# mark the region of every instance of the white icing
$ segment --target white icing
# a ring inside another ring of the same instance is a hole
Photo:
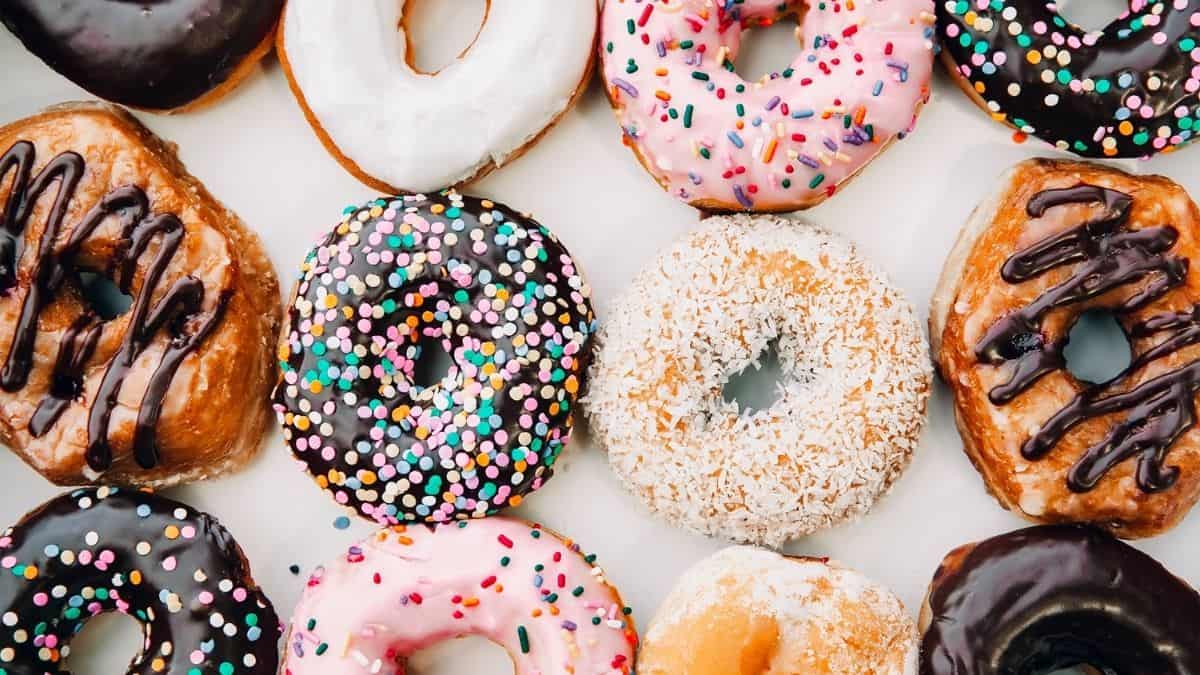
[[[339,150],[368,175],[395,188],[413,191],[434,191],[468,180],[489,164],[499,165],[543,131],[568,107],[589,66],[598,19],[595,0],[490,0],[487,19],[472,48],[461,58],[434,76],[416,72],[406,61],[407,41],[401,26],[406,0],[290,0],[286,7],[283,40],[292,75],[313,115]]]

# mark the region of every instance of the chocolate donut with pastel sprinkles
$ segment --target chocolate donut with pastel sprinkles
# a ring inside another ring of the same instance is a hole
[[[76,490],[45,503],[0,536],[0,673],[7,675],[65,675],[71,640],[91,618],[106,612],[120,612],[141,622],[145,638],[141,652],[133,659],[128,675],[193,675],[216,673],[223,675],[274,675],[278,665],[277,643],[282,629],[274,608],[255,583],[242,551],[229,533],[213,517],[175,501],[146,492],[104,487]]]
[[[700,209],[712,211],[790,211],[811,207],[828,198],[894,141],[908,134],[929,95],[933,60],[934,0],[626,0],[606,2],[601,16],[601,53],[606,89],[624,133],[624,139],[650,174],[670,193]],[[755,82],[747,82],[733,70],[745,30],[799,16],[798,36],[802,36],[802,49],[782,72],[772,73]]]
[[[381,198],[345,212],[342,223],[308,254],[301,270],[280,351],[282,375],[274,398],[286,441],[322,487],[339,502],[380,523],[439,522],[484,516],[516,504],[551,477],[554,463],[568,441],[595,319],[589,289],[566,248],[541,224],[502,205],[449,192]],[[454,361],[440,382],[426,387],[413,379],[427,348],[443,349]]]
[[[1192,0],[1131,0],[1128,11],[1100,31],[1088,32],[1064,19],[1053,3],[1042,0],[938,0],[938,14],[943,60],[965,92],[994,118],[1067,151],[1086,157],[1144,157],[1173,150],[1193,139],[1193,128],[1200,124],[1200,4]]]
[[[592,555],[584,555],[578,545],[536,525],[503,516],[477,521],[429,526],[394,526],[350,548],[346,554],[314,572],[294,613],[284,655],[284,670],[291,675],[405,675],[407,656],[445,640],[470,635],[484,637],[505,649],[512,659],[514,675],[573,673],[592,675],[632,675],[638,639],[631,612]]]

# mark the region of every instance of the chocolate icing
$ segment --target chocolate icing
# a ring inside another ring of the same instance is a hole
[[[1101,215],[1013,254],[1004,264],[1000,276],[1010,284],[1019,284],[1066,265],[1076,265],[1068,278],[1039,295],[1032,303],[995,321],[975,349],[979,361],[997,366],[1015,360],[1010,380],[990,390],[989,399],[998,406],[1012,401],[1047,373],[1066,368],[1062,355],[1066,340],[1047,343],[1040,324],[1050,310],[1080,304],[1115,290],[1146,282],[1118,303],[1113,310],[1133,337],[1163,337],[1156,345],[1135,358],[1128,368],[1108,382],[1089,386],[1042,425],[1022,447],[1022,455],[1031,461],[1044,457],[1075,425],[1098,416],[1128,411],[1126,419],[1114,425],[1103,440],[1089,448],[1068,473],[1067,484],[1075,493],[1091,490],[1116,465],[1134,456],[1138,457],[1137,484],[1147,493],[1162,491],[1178,482],[1179,469],[1163,466],[1170,446],[1196,422],[1195,395],[1200,389],[1200,360],[1167,372],[1125,390],[1117,390],[1151,362],[1200,341],[1200,307],[1182,313],[1166,312],[1135,322],[1130,315],[1150,305],[1186,279],[1189,261],[1170,253],[1179,233],[1168,225],[1131,230],[1127,228],[1132,196],[1117,191],[1090,185],[1044,191],[1034,196],[1026,208],[1030,217],[1039,218],[1052,208],[1072,204],[1097,204],[1104,207]]]
[[[1060,17],[1053,3],[1042,0],[1007,0],[981,7],[979,3],[936,1],[942,47],[958,66],[969,71],[968,79],[995,113],[1019,129],[1085,157],[1141,157],[1191,141],[1200,102],[1191,53],[1200,37],[1200,28],[1193,20],[1198,9],[1191,3],[1180,9],[1160,0],[1145,2],[1138,12],[1112,22],[1099,33],[1088,33]],[[1154,145],[1162,129],[1168,130],[1161,145]],[[1106,153],[1103,142],[1106,138],[1116,142]],[[1065,64],[1057,57],[1060,52],[1070,56]],[[1031,64],[1029,55],[1036,53],[1037,63]],[[1002,14],[1015,10],[1015,15],[1008,19]],[[1043,73],[1050,73],[1050,83],[1043,79]]]
[[[55,0],[4,0],[0,5],[0,20],[35,54],[55,70],[101,98],[135,107],[163,110],[185,106],[224,83],[251,52],[272,35],[285,0]]]
[[[935,574],[929,598],[931,622],[922,638],[920,675],[1042,675],[1059,669],[1088,665],[1104,675],[1196,675],[1200,668],[1200,595],[1153,559],[1101,531],[1081,526],[1056,525],[1029,528],[982,541],[957,562],[953,553]]]
[[[21,140],[0,157],[0,185],[12,171],[15,175],[0,221],[0,292],[9,293],[17,283],[16,272],[26,244],[25,235],[38,202],[56,188],[55,196],[39,240],[27,290],[0,377],[0,387],[11,393],[25,388],[33,363],[33,351],[41,314],[67,285],[78,282],[79,269],[76,258],[81,248],[104,222],[116,217],[121,225],[119,244],[109,272],[122,293],[131,293],[140,262],[154,240],[160,242],[136,291],[125,334],[104,375],[89,414],[86,459],[92,469],[103,472],[113,463],[108,437],[110,419],[129,369],[158,333],[166,329],[170,339],[157,368],[153,372],[138,413],[133,442],[134,456],[140,467],[151,469],[159,463],[155,431],[168,385],[185,356],[194,351],[220,321],[230,297],[222,293],[211,313],[203,314],[204,288],[198,279],[188,276],[177,281],[154,302],[162,277],[184,237],[183,223],[173,214],[152,214],[146,193],[134,185],[110,190],[70,231],[65,244],[55,245],[64,233],[64,220],[86,167],[82,157],[70,151],[56,156],[34,176],[35,149],[32,143]],[[35,438],[45,434],[82,391],[84,368],[93,353],[106,322],[88,309],[63,333],[49,387],[30,420],[29,431]]]
[[[213,517],[175,501],[149,493],[106,487],[74,491],[47,502],[0,536],[0,671],[9,675],[69,675],[62,661],[69,652],[69,642],[94,615],[115,611],[131,616],[144,625],[146,646],[127,671],[131,675],[179,675],[230,672],[252,675],[274,675],[278,664],[277,643],[282,631],[274,608],[252,580],[248,564],[234,539]]]

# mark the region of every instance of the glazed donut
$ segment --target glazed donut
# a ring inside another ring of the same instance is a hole
[[[135,108],[163,112],[183,112],[207,105],[226,95],[254,71],[256,64],[270,51],[284,0],[156,0],[152,2],[129,2],[125,0],[63,0],[48,3],[43,0],[7,0],[0,5],[0,20],[38,57],[57,72],[99,97]]]
[[[654,511],[671,522],[699,533],[773,546],[864,514],[907,466],[922,427],[932,379],[924,339],[910,303],[845,241],[815,227],[774,217],[714,217],[663,253],[615,300],[600,334],[584,407],[619,479]],[[753,364],[775,342],[784,378],[777,403],[763,411],[740,411],[736,402],[724,402],[721,391],[728,378]]]
[[[551,477],[555,462],[570,438],[576,400],[595,323],[588,287],[567,250],[539,223],[500,204],[451,192],[383,198],[345,212],[342,222],[311,251],[302,265],[280,350],[282,377],[275,394],[276,410],[293,453],[337,502],[383,524],[481,517],[516,504]],[[444,349],[454,363],[439,383],[424,388],[412,378],[425,348]]]
[[[129,674],[193,675],[200,672],[248,675],[275,675],[279,661],[277,643],[282,631],[275,610],[251,577],[250,568],[239,546],[215,518],[173,500],[143,492],[103,487],[77,490],[47,502],[0,536],[0,665],[0,671],[9,675],[70,675],[65,667],[72,639],[93,616],[116,611],[141,622],[145,640],[141,651],[132,661]]]
[[[1083,672],[1170,675],[1191,675],[1200,671],[1200,594],[1149,556],[1094,528],[1066,525],[1032,527],[960,548],[948,554],[936,573],[921,615],[922,641],[920,675],[992,675],[996,673],[1050,673],[1083,666]]]
[[[1200,366],[1200,280],[1189,269],[1197,256],[1200,212],[1184,190],[1166,178],[1134,176],[1100,165],[1032,159],[1016,166],[1001,178],[998,191],[974,212],[949,257],[932,304],[930,332],[941,373],[951,389],[964,448],[1001,504],[1039,522],[1091,522],[1124,537],[1150,536],[1173,527],[1200,497],[1200,437],[1194,429]],[[1089,309],[1112,312],[1129,339],[1133,360],[1125,371],[1104,383],[1081,382],[1066,369],[1064,350],[1074,321]]]
[[[611,0],[604,5],[601,22],[601,52],[606,89],[629,146],[649,173],[670,193],[696,207],[712,211],[790,211],[810,207],[828,198],[894,141],[909,133],[929,96],[933,56],[933,0],[897,0],[862,2],[814,2],[810,0],[746,0],[738,2],[703,0]],[[785,70],[753,83],[744,81],[733,69],[745,29],[769,24],[799,15],[803,47]]]
[[[284,669],[292,675],[356,675],[367,672],[383,675],[404,675],[406,657],[444,640],[471,635],[481,636],[504,648],[512,658],[515,675],[570,673],[605,675],[632,675],[638,638],[631,613],[592,556],[583,554],[578,545],[536,525],[503,516],[466,523],[384,529],[313,574],[294,614],[284,654]]]
[[[810,675],[915,675],[918,641],[916,626],[895,594],[858,574],[826,559],[787,557],[771,552],[746,547],[731,547],[691,567],[670,592],[651,624],[638,659],[638,675],[767,675],[787,673]]]
[[[993,118],[1062,149],[1086,157],[1144,157],[1173,150],[1193,139],[1193,127],[1200,127],[1200,52],[1196,49],[1200,34],[1200,10],[1194,3],[1130,0],[1128,11],[1100,31],[1088,32],[1061,17],[1055,3],[1044,0],[1013,0],[991,4],[983,0],[938,0],[938,9],[943,61],[963,90]]]
[[[120,109],[103,104],[66,104],[0,128],[0,343],[0,440],[51,481],[69,486],[98,481],[156,487],[221,475],[246,462],[259,446],[271,416],[268,398],[274,375],[272,347],[280,316],[278,281],[257,237],[185,170],[170,146]],[[94,278],[108,279],[110,287],[130,298],[127,312],[112,312],[104,297],[93,298]]]
[[[333,3],[323,0],[288,0],[276,48],[293,93],[325,148],[343,167],[373,189],[392,194],[407,191],[430,192],[470,182],[519,157],[569,110],[585,88],[591,71],[597,21],[596,0],[489,0],[483,25],[471,46],[451,65],[433,74],[417,70],[407,32],[406,1]],[[353,36],[353,48],[348,48],[347,36]]]

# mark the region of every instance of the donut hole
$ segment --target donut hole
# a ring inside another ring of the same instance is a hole
[[[748,414],[754,411],[767,410],[779,400],[787,375],[783,369],[778,342],[773,340],[762,353],[748,366],[728,379],[722,390],[722,399],[728,403],[736,403],[742,413]]]
[[[81,295],[85,302],[95,314],[104,320],[112,320],[128,312],[132,304],[133,300],[131,296],[121,291],[119,286],[102,273],[88,270],[80,270],[77,274],[77,281]]]
[[[144,644],[143,626],[132,617],[116,612],[109,612],[88,620],[79,634],[70,640],[70,654],[65,659],[66,671],[76,675],[108,675],[127,672],[132,655],[139,654]]]
[[[412,383],[423,390],[441,385],[455,367],[453,356],[444,349],[440,340],[427,339],[420,342],[420,354],[416,360],[413,369]]]
[[[503,648],[485,638],[476,636],[465,636],[460,638],[441,642],[412,654],[406,662],[406,675],[456,675],[462,673],[471,673],[477,675],[513,675],[515,671],[511,658]]]
[[[1103,671],[1095,667],[1088,665],[1078,665],[1062,669],[1057,669],[1045,675],[1104,675]]]
[[[1105,28],[1118,17],[1129,11],[1129,0],[1059,0],[1058,4],[1059,14],[1068,21],[1087,31],[1098,31]]]
[[[402,26],[407,40],[406,59],[411,67],[420,74],[435,75],[466,55],[478,37],[487,16],[489,0],[407,0],[404,4]]]
[[[1090,310],[1080,316],[1070,330],[1067,345],[1063,352],[1068,372],[1079,381],[1093,384],[1107,382],[1113,379],[1130,365],[1132,357],[1131,350],[1127,336],[1113,313],[1103,310]]]
[[[753,82],[776,74],[786,69],[797,53],[799,44],[803,39],[798,22],[793,17],[787,17],[777,21],[766,27],[758,28],[743,33],[742,41],[734,62],[734,70],[744,81]]]

